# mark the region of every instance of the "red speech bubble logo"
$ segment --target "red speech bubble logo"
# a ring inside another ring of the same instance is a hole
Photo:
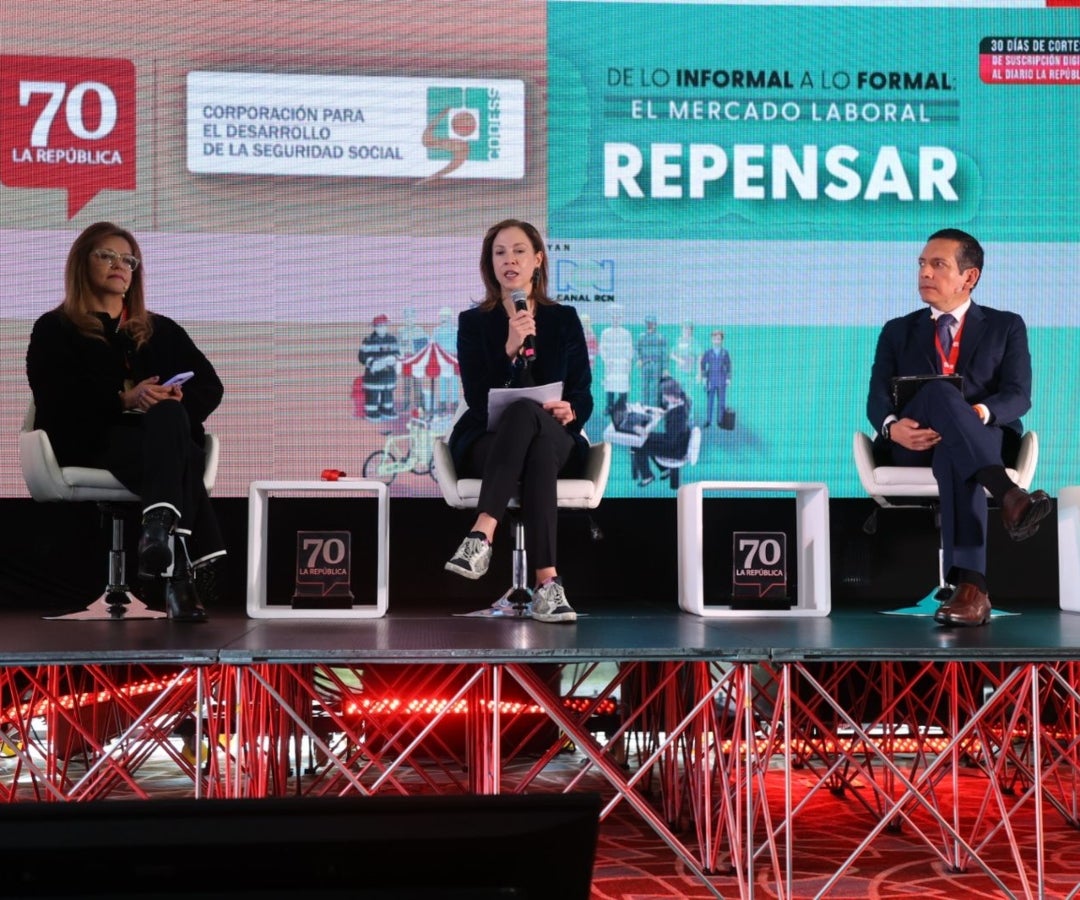
[[[58,57],[0,56],[0,182],[9,187],[64,189],[68,194],[68,218],[74,217],[101,189],[132,190],[136,187],[135,71],[130,60]]]

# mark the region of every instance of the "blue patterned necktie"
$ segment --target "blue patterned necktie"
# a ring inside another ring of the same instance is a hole
[[[948,312],[939,316],[936,321],[937,336],[944,354],[948,357],[951,347],[953,338],[952,337],[951,327],[956,321],[955,317]]]

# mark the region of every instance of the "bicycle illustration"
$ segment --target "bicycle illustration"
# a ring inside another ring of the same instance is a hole
[[[409,418],[406,433],[387,434],[383,448],[372,452],[364,462],[362,474],[365,479],[377,479],[389,485],[399,473],[411,472],[418,475],[428,474],[435,480],[433,461],[433,443],[445,431],[445,423],[438,420],[429,422],[421,418]],[[443,427],[436,428],[436,422]]]

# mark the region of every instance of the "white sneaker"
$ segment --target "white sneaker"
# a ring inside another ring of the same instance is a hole
[[[569,604],[560,578],[556,576],[536,589],[529,607],[530,616],[539,621],[552,623],[563,622],[575,622],[577,617],[576,613]]]
[[[473,580],[480,579],[488,570],[492,554],[491,545],[481,532],[470,532],[462,542],[452,557],[445,565],[445,569]]]

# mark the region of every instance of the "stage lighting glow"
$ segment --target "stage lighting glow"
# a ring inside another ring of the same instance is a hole
[[[471,713],[491,714],[496,710],[494,701],[473,702],[467,699],[460,699],[452,703],[447,698],[419,698],[382,697],[378,698],[350,698],[343,701],[339,713],[345,717],[366,717],[405,715],[456,716]],[[562,699],[562,704],[565,709],[579,714],[589,712],[600,715],[610,715],[616,712],[617,706],[614,700],[597,700],[593,698],[567,697]],[[497,710],[501,716],[533,715],[544,715],[544,709],[538,704],[520,701],[499,701]]]
[[[96,691],[61,694],[55,697],[44,697],[28,703],[16,704],[6,707],[0,714],[0,725],[14,724],[43,716],[51,709],[74,710],[97,704],[109,703],[121,698],[135,699],[176,687],[185,686],[193,682],[196,675],[190,674],[181,674],[174,677],[165,677],[140,680],[119,686],[115,689],[100,689]]]

